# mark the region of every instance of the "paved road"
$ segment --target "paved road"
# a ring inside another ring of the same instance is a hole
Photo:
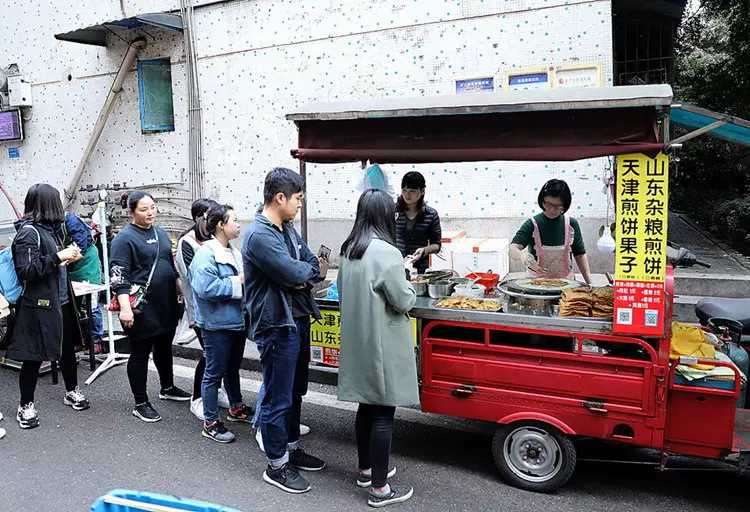
[[[37,398],[42,426],[30,431],[20,431],[13,420],[17,393],[17,372],[0,368],[0,409],[7,417],[2,423],[9,433],[0,443],[0,512],[23,510],[66,512],[85,512],[97,497],[114,488],[146,490],[208,500],[247,511],[337,511],[366,510],[366,492],[353,485],[356,451],[353,435],[354,413],[325,393],[331,390],[318,386],[302,414],[314,432],[304,440],[308,450],[327,459],[330,467],[323,473],[309,475],[314,489],[306,495],[290,496],[260,481],[265,459],[254,444],[248,427],[238,429],[239,441],[231,445],[220,445],[200,437],[200,423],[190,414],[186,404],[156,401],[165,421],[147,426],[130,416],[130,398],[123,367],[117,367],[86,389],[94,406],[88,411],[76,413],[62,404],[61,386],[52,386],[46,377],[40,383]],[[490,434],[472,426],[456,428],[457,423],[410,411],[400,412],[394,435],[393,459],[399,471],[394,483],[408,483],[416,488],[416,498],[395,510],[476,511],[660,511],[748,511],[750,480],[721,473],[658,473],[645,467],[584,463],[566,488],[551,496],[520,491],[499,481],[489,452]],[[257,389],[257,376],[248,373],[243,383],[248,390]],[[150,391],[157,391],[156,375],[151,371]],[[191,368],[181,367],[177,375],[189,375]],[[189,380],[180,378],[177,383],[188,388]],[[248,391],[245,398],[252,401],[255,393]]]

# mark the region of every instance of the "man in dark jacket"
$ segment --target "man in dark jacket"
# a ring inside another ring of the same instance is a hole
[[[260,354],[266,393],[261,405],[261,431],[268,462],[263,478],[267,482],[291,493],[303,493],[310,490],[310,484],[299,474],[298,470],[319,471],[325,468],[325,462],[304,452],[299,444],[299,428],[302,397],[307,391],[307,368],[309,361],[309,316],[320,317],[312,296],[309,283],[321,279],[321,264],[295,230],[292,223],[302,205],[303,195],[303,179],[291,169],[275,168],[265,177],[264,192],[264,207],[249,228],[242,249],[245,280],[246,303],[250,317],[250,338],[256,341]],[[324,271],[327,265],[322,261]]]

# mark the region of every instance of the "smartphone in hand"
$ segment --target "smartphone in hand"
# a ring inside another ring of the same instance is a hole
[[[321,244],[321,245],[318,252],[318,257],[322,259],[329,260],[331,249],[326,246]]]

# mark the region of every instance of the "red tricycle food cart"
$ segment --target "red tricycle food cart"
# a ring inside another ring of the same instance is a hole
[[[741,373],[732,362],[689,358],[670,359],[673,275],[668,268],[658,285],[662,300],[656,301],[659,309],[645,311],[647,319],[662,315],[658,328],[628,335],[611,320],[506,311],[481,311],[440,308],[432,298],[419,297],[411,315],[417,320],[421,405],[423,411],[492,422],[498,426],[491,445],[494,458],[503,479],[517,487],[548,493],[564,485],[575,471],[577,438],[593,438],[661,451],[661,469],[672,454],[728,461],[744,471],[750,462],[750,411],[734,407],[742,390]],[[306,163],[376,162],[382,164],[509,160],[556,161],[629,154],[656,155],[668,147],[671,89],[668,85],[543,90],[415,99],[391,99],[307,106],[286,117],[296,123],[299,133],[298,148],[291,152],[300,161],[301,174],[306,174]],[[676,376],[677,365],[701,363],[733,369],[735,379],[721,386],[696,385]],[[337,302],[321,300],[322,308],[336,311]],[[303,209],[302,234],[307,237],[307,216]],[[659,258],[665,258],[666,244],[656,250]],[[586,350],[593,345],[611,348],[600,351]]]

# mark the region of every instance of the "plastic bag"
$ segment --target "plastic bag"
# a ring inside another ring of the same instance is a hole
[[[393,189],[390,184],[388,177],[381,168],[379,164],[372,164],[364,170],[364,174],[358,188],[360,192],[371,189],[380,189],[390,194],[394,193]]]

